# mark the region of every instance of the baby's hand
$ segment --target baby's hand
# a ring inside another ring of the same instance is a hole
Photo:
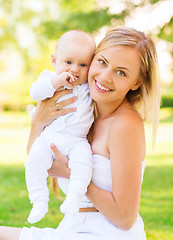
[[[72,83],[76,80],[74,76],[71,73],[67,72],[62,72],[62,73],[57,76],[57,75],[53,78],[51,80],[54,88],[57,89],[60,87],[64,87],[65,86],[70,88],[74,88],[74,85]]]

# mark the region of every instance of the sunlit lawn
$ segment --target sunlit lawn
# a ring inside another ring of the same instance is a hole
[[[157,142],[155,150],[151,154],[150,140],[148,136],[148,127],[146,132],[147,144],[148,148],[146,160],[146,167],[142,191],[140,213],[144,221],[148,240],[169,240],[173,239],[173,179],[172,175],[173,171],[173,109],[163,109],[161,112],[161,119],[159,128]],[[31,207],[29,203],[25,182],[23,165],[26,159],[26,146],[29,130],[30,119],[26,113],[0,113],[0,225],[17,226],[30,226],[26,221]],[[60,202],[55,198],[51,192],[49,207],[49,212],[43,220],[33,226],[46,227],[56,227],[63,216],[60,212],[59,209]]]

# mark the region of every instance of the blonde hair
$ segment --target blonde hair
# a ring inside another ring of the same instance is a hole
[[[119,27],[114,29],[107,32],[106,35],[99,44],[96,50],[96,54],[108,48],[112,48],[118,46],[125,46],[137,49],[139,53],[141,61],[140,73],[140,77],[143,79],[142,83],[137,90],[134,91],[130,90],[126,96],[129,102],[138,109],[142,116],[145,121],[152,123],[153,134],[152,135],[153,143],[155,142],[157,129],[159,120],[160,96],[158,74],[157,54],[156,51],[155,46],[152,40],[142,32],[136,30],[132,28]]]
[[[49,189],[53,188],[52,189],[54,194],[58,200],[63,200],[63,198],[60,194],[60,191],[58,183],[57,178],[53,177],[49,177],[50,181],[50,183],[49,187],[50,185]]]

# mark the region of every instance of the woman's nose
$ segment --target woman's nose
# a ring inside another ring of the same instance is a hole
[[[106,68],[108,69],[103,69],[100,75],[100,76],[102,79],[102,81],[106,82],[110,82],[108,83],[112,82],[112,78],[110,69]]]

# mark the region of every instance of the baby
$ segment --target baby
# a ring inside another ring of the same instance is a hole
[[[30,88],[30,94],[33,99],[37,101],[52,97],[57,89],[64,87],[73,89],[73,92],[67,96],[62,97],[58,100],[59,102],[72,96],[77,96],[77,101],[68,107],[73,106],[77,108],[76,112],[72,113],[56,118],[50,125],[46,126],[40,136],[36,139],[31,148],[25,165],[25,176],[30,200],[33,205],[33,207],[28,218],[28,223],[34,223],[40,221],[48,211],[49,192],[47,185],[47,179],[48,175],[47,170],[51,167],[54,157],[55,157],[50,147],[50,143],[55,143],[55,144],[61,152],[69,158],[69,167],[71,170],[71,174],[66,199],[60,207],[61,211],[65,214],[76,214],[79,210],[79,201],[82,195],[86,193],[88,184],[90,183],[92,174],[92,152],[89,144],[87,140],[87,134],[94,120],[93,111],[93,103],[89,91],[87,80],[89,67],[95,52],[95,43],[92,37],[80,30],[75,30],[64,33],[60,38],[57,45],[55,54],[51,54],[51,62],[57,73],[46,70],[44,70]],[[56,107],[59,107],[58,102]]]

